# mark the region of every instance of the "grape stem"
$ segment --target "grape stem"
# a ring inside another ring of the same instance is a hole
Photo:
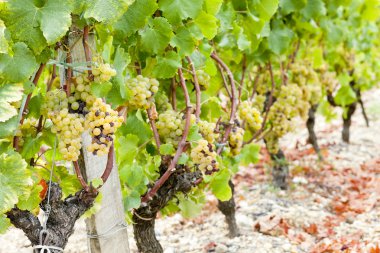
[[[173,110],[176,111],[177,109],[176,92],[176,85],[177,87],[175,77],[173,77],[171,81],[171,102]]]
[[[199,84],[198,79],[194,65],[190,57],[188,56],[186,56],[186,60],[187,60],[191,68],[191,73],[193,77],[195,90],[196,92],[196,111],[195,109],[196,122],[198,122],[200,118],[201,108],[200,109],[201,99],[201,92]]]
[[[221,74],[224,86],[225,89],[230,99],[232,99],[232,97],[230,91],[229,92],[227,81],[223,73],[223,69],[222,68],[218,63],[217,66],[219,70],[219,71]]]
[[[275,82],[273,73],[272,66],[271,62],[269,60],[269,63],[267,65],[270,75],[271,83],[271,90],[269,96],[268,102],[266,108],[264,118],[260,129],[253,135],[251,139],[246,142],[243,143],[243,145],[249,144],[255,140],[256,140],[259,135],[263,132],[265,127],[269,112],[270,109],[273,103],[273,95],[275,86]]]
[[[28,105],[31,99],[32,93],[29,93],[26,99],[25,104],[24,106],[19,124],[20,125],[22,125],[26,115],[27,115],[27,113]],[[33,82],[34,85],[37,86],[38,81],[45,67],[45,64],[40,64],[40,66],[35,75],[32,82]],[[19,138],[18,136],[14,136],[13,141],[13,147],[17,150],[15,151],[19,151],[19,145],[18,147]]]
[[[106,167],[101,177],[103,184],[106,183],[107,179],[108,179],[110,174],[111,174],[113,168],[113,164],[114,148],[114,143],[112,143],[112,145],[110,147],[107,158],[107,162]],[[98,188],[99,189],[101,186],[98,187]]]
[[[53,65],[52,69],[53,68],[51,77],[48,83],[47,87],[47,91],[50,91],[52,85],[56,77],[57,77],[56,72],[56,64],[53,64]]]
[[[88,72],[88,76],[89,80],[93,81],[94,77],[92,73],[91,66],[91,51],[88,44],[89,28],[89,26],[85,26],[83,30],[83,41],[82,39],[83,45],[85,56],[85,58],[87,63],[87,67],[89,68]]]
[[[256,93],[259,80],[261,70],[261,66],[259,66],[258,69],[258,71],[254,79],[254,84],[251,96],[250,97],[250,101],[252,101]]]
[[[182,137],[178,145],[177,151],[168,168],[159,180],[156,181],[153,187],[149,190],[147,194],[143,196],[141,200],[142,204],[147,203],[156,193],[161,187],[176,170],[175,167],[184,149],[187,144],[186,140],[188,135],[190,126],[191,110],[191,106],[189,94],[186,85],[181,68],[179,68],[178,73],[180,80],[181,87],[183,91],[186,105],[186,110],[185,108],[186,113],[185,124],[183,132]]]
[[[88,192],[90,188],[84,179],[80,169],[79,166],[78,161],[75,161],[73,162],[75,171],[78,179],[83,189],[87,192]],[[107,163],[108,165],[108,160]]]
[[[234,78],[232,73],[228,66],[218,57],[215,51],[211,54],[211,58],[214,59],[227,74],[231,87],[231,111],[230,116],[229,123],[226,128],[225,131],[224,135],[222,139],[222,143],[226,143],[227,140],[234,124],[235,116],[238,107],[236,93],[236,88]],[[222,145],[217,149],[217,154],[220,155],[223,150],[224,146]]]
[[[301,43],[300,39],[299,39],[296,44],[295,49],[291,55],[289,57],[289,61],[286,68],[288,70],[290,69],[290,65],[294,63],[296,57],[300,47],[300,41]]]
[[[155,124],[155,120],[152,117],[152,108],[149,108],[145,111],[147,111],[147,113],[150,125],[151,125],[151,130],[152,128],[153,133],[157,148],[159,151],[160,145],[160,140],[158,132]]]

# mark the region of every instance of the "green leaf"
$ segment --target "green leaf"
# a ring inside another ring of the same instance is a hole
[[[150,25],[140,32],[141,38],[142,49],[149,53],[156,54],[164,51],[168,45],[171,39],[174,35],[172,31],[171,25],[169,23],[164,17],[159,17],[152,20]]]
[[[40,23],[40,27],[46,40],[48,44],[54,43],[64,36],[69,29],[71,25],[71,12],[73,6],[71,1],[53,0],[48,0],[43,7],[36,10],[40,13],[39,19]]]
[[[286,53],[289,48],[291,41],[292,41],[293,33],[290,29],[286,28],[280,29],[279,27],[278,29],[272,30],[268,39],[269,49],[274,53],[278,55],[280,55]]]
[[[35,58],[33,54],[27,47],[24,43],[19,42],[14,45],[13,49],[14,53],[13,56],[8,55],[4,54],[0,54],[0,62],[2,63],[0,66],[0,76],[7,80],[11,82],[19,82],[25,80],[31,76],[38,66]]]
[[[15,84],[7,84],[3,86],[0,86],[0,101],[5,102],[16,102],[21,100],[22,98],[23,93],[22,86]]]
[[[125,136],[121,136],[116,139],[115,148],[116,146],[116,160],[120,167],[132,164],[138,151],[138,145],[139,139],[136,135],[130,134],[129,134]]]
[[[123,37],[129,36],[145,26],[147,22],[148,17],[151,17],[158,8],[156,0],[138,0],[133,3],[128,9],[127,11],[120,19],[115,25],[116,30],[121,32],[125,36]]]
[[[193,142],[203,139],[202,135],[199,133],[199,129],[198,125],[192,125],[189,130],[189,133],[187,139],[189,142]]]
[[[202,33],[206,38],[210,40],[214,38],[217,33],[218,28],[218,24],[217,23],[218,19],[214,16],[203,11],[197,16],[197,17],[194,21],[194,22],[200,29]]]
[[[42,186],[37,184],[38,185],[34,185],[32,189],[28,192],[25,194],[21,195],[18,203],[17,206],[19,208],[22,210],[32,210],[36,208],[37,208],[41,201],[39,194],[41,192],[43,188]]]
[[[100,98],[105,97],[112,88],[112,83],[108,82],[99,83],[93,82],[91,85],[91,91],[95,96]]]
[[[91,185],[96,188],[97,188],[103,185],[103,180],[100,178],[96,178],[92,180],[91,181]]]
[[[8,120],[14,116],[17,115],[17,110],[12,106],[8,103],[6,102],[0,101],[0,122],[4,122]]]
[[[209,186],[212,192],[218,199],[222,201],[226,201],[230,199],[232,197],[232,193],[231,189],[229,185],[230,174],[227,169],[223,169],[216,173],[216,174],[211,180]]]
[[[18,125],[18,117],[16,114],[15,116],[11,118],[4,122],[0,122],[0,138],[4,138],[9,136],[13,136],[14,133]],[[1,114],[0,112],[0,118],[1,116],[2,112]]]
[[[260,18],[263,19],[264,19],[264,21],[270,20],[277,10],[279,2],[278,0],[261,0],[259,1],[253,1],[255,5],[256,10],[258,13]]]
[[[189,157],[186,153],[182,153],[178,160],[178,164],[182,164],[185,165],[189,159]]]
[[[132,165],[127,165],[123,166],[120,170],[120,179],[128,185],[128,187],[133,189],[141,184],[145,185],[144,182],[144,172],[142,167],[138,165],[134,164]]]
[[[138,137],[139,141],[139,145],[140,145],[146,142],[150,139],[152,138],[152,132],[149,124],[140,120],[136,115],[137,114],[130,114],[127,119],[126,123],[122,125],[118,132],[119,132],[123,135],[133,134],[134,135]]]
[[[321,16],[327,15],[326,14],[326,9],[323,0],[308,0],[306,6],[302,9],[301,13],[303,14],[305,18],[310,19],[315,19]]]
[[[223,3],[223,0],[205,0],[205,8],[207,13],[215,15],[218,13]]]
[[[113,79],[120,88],[120,94],[123,99],[125,99],[126,91],[124,79],[126,69],[131,60],[131,59],[128,53],[124,51],[124,49],[120,47],[119,46],[116,50],[114,61],[113,65],[117,73],[117,74]]]
[[[197,203],[191,200],[190,198],[183,197],[181,198],[179,203],[178,206],[181,210],[181,213],[184,218],[190,218],[195,217],[201,213],[203,205],[202,203]]]
[[[257,163],[259,160],[259,153],[261,148],[260,145],[252,143],[253,144],[251,144],[244,146],[240,154],[239,153],[239,157],[241,165],[246,166],[250,165],[248,164]]]
[[[124,208],[126,211],[134,208],[138,208],[140,206],[141,202],[141,198],[139,193],[135,191],[132,191],[128,196],[124,198]]]
[[[161,144],[159,149],[161,154],[164,155],[171,155],[175,153],[175,150],[172,144],[168,143],[166,144]]]
[[[6,232],[11,225],[10,220],[3,214],[1,214],[0,217],[0,234],[2,234]]]
[[[43,97],[40,95],[42,94],[39,94],[35,96],[30,100],[28,107],[29,111],[28,113],[28,117],[32,117],[39,118],[40,114],[41,115],[40,111],[41,107],[41,105],[43,102]]]
[[[353,103],[357,100],[356,95],[353,89],[347,84],[343,85],[341,85],[341,86],[336,94],[334,98],[334,100],[336,104],[344,106],[349,105]]]
[[[180,56],[186,56],[191,55],[195,48],[195,44],[196,42],[193,36],[187,28],[181,27],[176,31],[176,35],[172,38],[170,43],[172,46],[177,48]]]
[[[41,135],[36,136],[38,137],[27,137],[25,140],[21,154],[24,159],[29,159],[33,157],[34,157],[35,154],[39,152],[41,146],[43,139],[42,141]]]
[[[84,18],[93,18],[100,22],[112,22],[118,20],[125,12],[128,8],[135,0],[87,0],[87,8],[84,14]]]
[[[175,52],[174,51],[170,51],[163,56],[157,56],[157,62],[154,66],[153,73],[156,78],[160,78],[164,79],[174,77],[177,71],[182,65],[180,56]]]
[[[175,24],[179,23],[183,20],[188,18],[192,18],[192,19],[198,16],[198,15],[201,11],[202,10],[203,0],[194,0],[190,1],[186,0],[162,0],[160,1],[159,2],[159,7],[163,12],[164,16],[168,19],[170,23]]]
[[[15,0],[9,0],[8,3],[8,10],[4,17],[4,21],[7,27],[11,34],[12,38],[15,42],[24,42],[32,49],[34,53],[39,54],[47,45],[46,40],[40,28],[40,17],[41,15],[38,7],[34,6],[37,1]],[[23,66],[22,64],[19,64],[18,67]]]
[[[305,7],[307,0],[280,0],[280,4],[279,4],[281,8],[283,13],[286,15],[292,12],[301,10],[301,9]]]
[[[18,153],[11,152],[9,153],[2,153],[0,156],[0,213],[3,213],[14,207],[14,206],[19,200],[19,196],[25,194],[29,189],[32,183],[30,176],[30,174],[27,170],[27,164]]]
[[[9,47],[7,39],[5,37],[5,30],[6,28],[3,21],[0,18],[0,54],[3,53],[7,54],[8,52],[8,45]]]

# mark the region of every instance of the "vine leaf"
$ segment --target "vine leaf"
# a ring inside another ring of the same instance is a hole
[[[183,20],[189,18],[194,18],[198,16],[202,9],[203,1],[204,0],[194,0],[190,1],[186,0],[161,0],[159,3],[159,7],[163,12],[164,16],[168,19],[170,23],[174,24],[178,24],[179,23]]]
[[[84,18],[93,18],[100,22],[112,22],[120,18],[125,12],[131,4],[133,4],[134,0],[87,0],[87,8],[84,14]]]
[[[245,146],[244,147],[239,155],[239,157],[241,165],[246,166],[247,166],[252,163],[257,163],[259,160],[260,145],[253,143]]]
[[[20,194],[21,196],[28,193],[33,182],[32,182],[29,171],[27,169],[27,163],[22,159],[21,155],[15,152],[11,151],[8,153],[4,153],[0,155],[0,190],[1,188],[0,197],[0,213],[3,213],[14,207],[14,205],[18,203]]]
[[[170,78],[174,76],[175,76],[177,69],[181,67],[182,65],[180,56],[176,53],[172,51],[170,51],[164,56],[156,56],[157,62],[154,66],[153,73],[156,78]]]
[[[217,21],[219,20],[214,16],[212,15],[202,11],[194,21],[195,23],[200,29],[202,33],[206,38],[210,40],[217,34],[218,26]]]
[[[20,82],[30,77],[33,73],[37,66],[36,60],[33,54],[27,47],[23,42],[19,42],[14,45],[13,50],[13,56],[5,54],[0,54],[0,62],[2,63],[0,66],[0,76],[7,80],[11,82]]]
[[[0,217],[0,234],[5,233],[7,231],[8,227],[10,227],[11,224],[9,219],[3,214],[1,214]]]
[[[7,121],[13,117],[17,115],[17,110],[10,104],[9,103],[15,102],[21,100],[23,94],[22,87],[18,85],[8,84],[1,87],[0,88],[0,122],[4,122]]]
[[[125,36],[129,36],[145,26],[149,17],[154,14],[158,7],[156,1],[157,0],[140,0],[134,2],[129,8],[126,12],[115,25],[115,29],[120,32]]]
[[[216,174],[211,180],[209,186],[212,192],[218,199],[222,201],[226,201],[230,199],[232,197],[232,193],[231,189],[229,185],[230,174],[228,170],[227,169],[223,169],[217,173]]]
[[[6,53],[4,54],[8,53],[8,43],[5,37],[5,30],[6,28],[3,21],[0,18],[0,53]]]
[[[160,17],[152,20],[151,21],[149,26],[140,32],[141,37],[141,41],[143,50],[149,53],[155,54],[163,52],[169,43],[171,39],[174,35],[172,31],[171,25],[169,23],[165,18]]]
[[[303,14],[305,18],[309,19],[313,19],[326,15],[326,8],[324,3],[323,0],[315,0],[311,1],[309,0],[306,5],[304,9],[302,9],[301,13]]]
[[[194,51],[195,45],[195,39],[192,35],[188,29],[182,27],[177,30],[176,33],[175,37],[173,37],[170,43],[173,47],[177,47],[178,51],[181,56],[185,56],[192,55],[190,54]]]
[[[164,144],[162,144],[159,149],[161,154],[166,155],[171,155],[175,153],[175,150],[172,144],[168,143]]]
[[[4,18],[7,28],[11,32],[13,40],[24,42],[37,54],[41,53],[44,48],[49,44],[53,44],[63,37],[68,30],[71,24],[71,13],[73,6],[71,1],[50,0],[46,1],[41,7],[36,1],[12,0],[8,2],[8,10],[5,15]]]

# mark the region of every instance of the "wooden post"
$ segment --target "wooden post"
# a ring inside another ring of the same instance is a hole
[[[129,253],[129,247],[127,229],[123,226],[125,223],[125,216],[118,171],[114,156],[114,167],[106,183],[101,187],[100,191],[103,196],[100,209],[97,213],[86,219],[87,233],[90,235],[96,235],[88,237],[89,252],[94,253]],[[87,152],[86,148],[91,142],[91,138],[88,132],[82,133],[82,142],[85,167],[85,172],[84,174],[89,182],[93,179],[100,178],[106,166],[107,160],[107,156],[96,157]],[[72,63],[86,62],[81,37],[76,33],[73,32],[69,38],[69,42],[71,49]],[[90,35],[89,39],[90,47],[95,48],[94,38]]]

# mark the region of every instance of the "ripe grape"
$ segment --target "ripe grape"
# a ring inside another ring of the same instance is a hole
[[[245,132],[243,128],[236,126],[234,126],[231,131],[230,135],[229,136],[229,147],[230,145],[232,155],[238,155],[240,152],[243,145],[243,140],[244,132]]]
[[[211,79],[209,75],[203,70],[196,70],[196,74],[198,79],[198,83],[199,83],[201,89],[204,90],[208,89],[210,83],[210,79]]]
[[[114,138],[114,134],[121,125],[124,119],[115,111],[109,105],[104,102],[98,97],[93,104],[89,112],[86,116],[85,121],[85,125],[86,129],[89,129],[92,136],[92,142],[87,148],[87,150],[95,155],[101,156],[107,154]]]
[[[158,120],[156,123],[157,129],[161,139],[164,142],[173,144],[173,146],[177,146],[181,138],[183,132],[184,126],[183,118],[184,114],[179,112],[177,112],[171,109],[170,109],[158,115]]]
[[[258,109],[254,107],[252,102],[248,101],[244,101],[240,104],[238,113],[240,118],[245,121],[246,121],[250,129],[256,131],[260,129],[262,124],[263,120],[260,113]]]
[[[200,133],[202,134],[203,138],[209,142],[210,143],[214,143],[216,139],[217,139],[219,135],[216,133],[214,131],[216,127],[216,124],[214,123],[209,122],[201,120],[198,123]]]
[[[199,169],[207,175],[209,175],[213,173],[214,172],[218,171],[218,164],[216,160],[216,152],[214,151],[212,145],[206,140],[202,139],[198,141],[196,147],[192,148],[191,153],[190,155],[193,162]]]
[[[126,81],[126,86],[130,93],[130,98],[127,103],[128,106],[133,109],[138,109],[140,108],[147,109],[151,107],[154,101],[153,98],[154,94],[158,92],[159,82],[155,79],[150,79],[139,75],[135,78],[131,78]]]

